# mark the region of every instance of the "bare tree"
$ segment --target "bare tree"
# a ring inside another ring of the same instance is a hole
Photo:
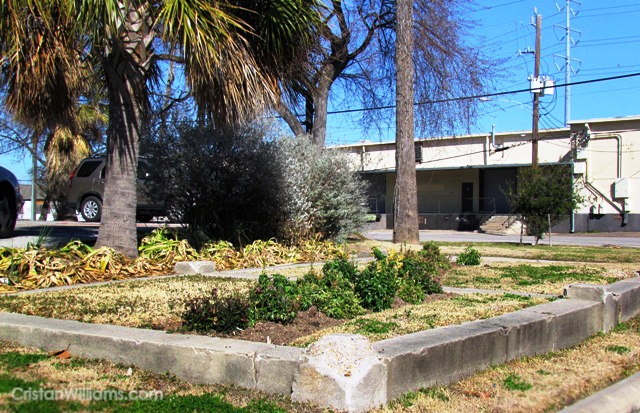
[[[396,60],[396,179],[394,193],[394,221],[393,242],[398,243],[406,242],[415,244],[419,243],[418,212],[414,146],[414,108],[413,104],[414,90],[413,86],[414,72],[412,53],[413,47],[413,13],[411,0],[397,0]]]
[[[319,41],[309,58],[311,67],[303,67],[297,75],[297,81],[284,91],[277,110],[295,134],[310,133],[316,145],[324,145],[330,92],[334,103],[352,108],[358,104],[368,108],[393,106],[394,95],[388,92],[395,87],[395,66],[394,62],[396,27],[395,0],[361,0],[350,2],[326,1]],[[448,99],[480,94],[490,86],[487,82],[496,75],[496,62],[484,56],[468,44],[469,32],[474,23],[464,18],[469,3],[464,0],[417,0],[412,2],[414,15],[413,31],[415,38],[413,53],[416,76],[414,80],[416,102],[446,101],[440,103],[421,104],[416,106],[416,128],[419,133],[440,134],[468,130],[476,114],[477,100]],[[367,127],[393,119],[393,110],[369,110],[362,112],[362,120]]]

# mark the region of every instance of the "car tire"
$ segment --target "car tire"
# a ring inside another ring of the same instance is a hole
[[[16,223],[16,215],[15,206],[12,202],[12,197],[10,193],[8,193],[7,189],[2,189],[0,192],[0,238],[7,238],[12,236]]]
[[[100,199],[94,196],[89,196],[82,201],[80,208],[80,212],[85,221],[92,222],[99,222],[101,219],[102,207],[102,203]]]

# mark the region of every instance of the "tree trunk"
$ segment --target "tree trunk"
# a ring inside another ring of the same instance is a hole
[[[326,81],[328,82],[320,82],[320,86],[314,95],[315,110],[314,111],[314,119],[312,133],[312,140],[314,144],[320,147],[324,147],[326,139],[327,113],[328,111],[328,100],[329,92],[332,82]]]
[[[417,196],[414,142],[414,123],[413,88],[414,70],[412,54],[413,48],[413,18],[412,1],[406,0],[397,0],[396,69],[396,179],[394,194],[394,223],[393,242],[417,244],[419,239]]]
[[[147,3],[142,2],[134,6],[130,4],[120,39],[112,39],[110,43],[111,49],[103,62],[107,78],[109,98],[109,126],[107,132],[106,176],[104,193],[102,217],[96,246],[108,246],[130,258],[138,257],[136,222],[137,189],[136,179],[139,139],[144,110],[147,104],[146,85],[146,77],[151,55],[149,48],[153,39],[151,35]]]

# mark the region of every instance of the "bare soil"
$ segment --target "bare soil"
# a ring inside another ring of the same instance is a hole
[[[298,312],[292,323],[285,325],[273,322],[261,322],[253,326],[233,334],[228,334],[223,337],[225,337],[257,342],[264,342],[279,345],[287,345],[295,341],[296,339],[308,336],[318,331],[345,323],[347,320],[332,319],[316,309],[313,305],[309,310]],[[456,294],[444,294],[433,294],[425,296],[425,302],[444,300]],[[402,300],[396,297],[392,307],[398,308],[409,305]]]
[[[286,345],[298,338],[309,335],[319,330],[341,324],[345,320],[339,320],[328,317],[316,309],[316,307],[312,307],[308,310],[303,312],[299,312],[292,323],[285,325],[272,322],[261,322],[252,327],[242,330],[235,334],[227,335],[227,337],[256,342],[265,342],[278,345]]]

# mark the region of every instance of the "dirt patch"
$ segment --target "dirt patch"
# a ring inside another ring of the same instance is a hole
[[[316,332],[340,325],[349,320],[340,320],[331,318],[320,312],[313,306],[307,311],[299,312],[292,323],[285,325],[272,322],[261,322],[252,327],[245,329],[234,334],[226,335],[225,337],[257,342],[266,342],[278,345],[288,345],[294,342],[299,338],[311,336]],[[426,296],[424,302],[429,302],[448,299],[454,294],[432,294]],[[396,296],[392,308],[396,309],[409,305],[405,302]]]
[[[328,317],[322,313],[320,313],[315,306],[306,311],[298,313],[293,322],[287,325],[271,322],[262,322],[258,323],[254,326],[241,331],[235,334],[227,335],[227,337],[257,342],[266,342],[278,345],[285,345],[296,340],[297,338],[306,336],[323,329],[342,324],[345,320],[339,320]]]

